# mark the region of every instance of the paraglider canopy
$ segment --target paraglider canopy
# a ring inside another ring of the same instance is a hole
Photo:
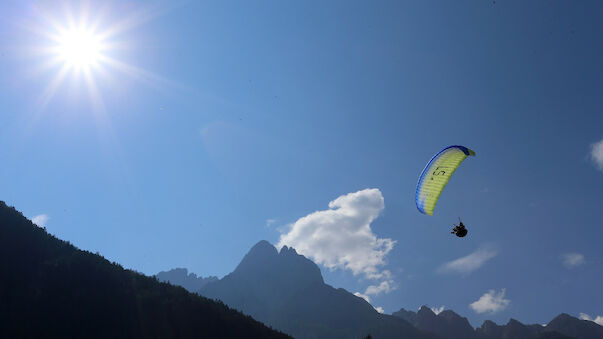
[[[463,161],[469,156],[475,156],[475,152],[467,147],[457,145],[453,145],[445,148],[432,157],[422,172],[418,181],[415,198],[418,210],[423,214],[432,215],[441,193],[453,174]]]

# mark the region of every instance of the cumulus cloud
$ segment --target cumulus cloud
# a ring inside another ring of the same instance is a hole
[[[384,313],[384,309],[381,307],[374,307],[374,309],[378,312],[382,314]]]
[[[438,308],[434,307],[429,308],[437,315],[442,312],[445,308],[445,306],[443,305]]]
[[[589,315],[584,313],[580,313],[579,315],[580,319],[585,320],[592,321],[602,326],[603,326],[603,316],[600,316],[600,315],[595,318],[593,318]]]
[[[393,248],[397,241],[387,238],[378,238],[371,229],[371,223],[377,218],[384,208],[384,199],[379,189],[366,189],[360,191],[343,195],[332,201],[328,205],[329,209],[317,211],[299,219],[281,234],[277,247],[287,246],[295,248],[297,252],[310,258],[317,263],[331,269],[339,268],[349,270],[355,275],[360,274],[369,279],[388,279],[390,275],[389,271],[384,271],[379,268],[385,264],[385,257]]]
[[[49,216],[45,214],[39,214],[41,215],[37,215],[31,218],[31,221],[35,224],[40,227],[46,227],[47,221],[49,220]]]
[[[382,293],[388,293],[391,291],[395,289],[394,283],[392,279],[383,281],[377,285],[371,285],[367,287],[364,293],[366,295],[378,295]],[[382,273],[389,275],[389,271],[385,271]]]
[[[328,204],[328,209],[314,212],[279,230],[281,234],[277,247],[287,246],[295,248],[297,252],[330,269],[338,269],[349,270],[355,275],[361,275],[365,278],[379,281],[367,287],[364,293],[356,292],[355,295],[371,303],[370,296],[376,296],[382,293],[388,293],[396,288],[394,282],[391,278],[391,271],[382,269],[386,263],[385,258],[397,242],[388,238],[378,238],[371,229],[371,224],[380,214],[384,208],[384,199],[379,189],[365,189],[355,192],[340,196]],[[383,313],[383,308],[373,306],[378,312]]]
[[[472,253],[468,255],[446,263],[441,266],[438,270],[440,272],[469,273],[481,267],[484,263],[493,258],[497,255],[497,251],[495,249],[488,247],[481,247]]]
[[[592,160],[598,168],[599,170],[603,171],[603,140],[599,140],[601,141],[595,143],[591,145],[591,150],[590,155]]]
[[[568,268],[571,268],[576,267],[583,264],[584,262],[584,257],[582,254],[578,253],[566,253],[561,256],[563,265]]]
[[[495,313],[499,311],[504,310],[510,303],[510,299],[504,299],[505,294],[506,290],[504,288],[499,292],[497,294],[495,290],[490,290],[479,298],[478,300],[474,302],[469,305],[474,311],[480,314],[485,313]]]

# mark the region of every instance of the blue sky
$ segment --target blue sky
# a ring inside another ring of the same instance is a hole
[[[603,147],[592,146],[603,139],[603,87],[602,4],[594,1],[497,1],[352,2],[348,1],[260,2],[142,2],[88,3],[89,19],[83,19],[80,3],[59,7],[50,2],[4,1],[0,6],[0,143],[0,198],[30,217],[46,215],[45,225],[52,234],[146,274],[181,266],[203,276],[229,274],[252,245],[263,238],[275,244],[304,216],[329,209],[329,202],[351,193],[377,188],[384,202],[369,226],[376,239],[391,239],[393,249],[371,248],[384,256],[373,268],[388,275],[377,279],[343,264],[321,265],[327,284],[363,294],[367,287],[387,280],[390,290],[371,296],[372,304],[390,313],[402,307],[413,310],[424,304],[454,309],[478,326],[485,318],[505,323],[510,317],[529,323],[545,323],[559,313],[603,315],[602,270],[603,208]],[[54,56],[39,49],[57,43],[44,34],[69,25],[65,13],[72,13],[75,22],[98,22],[97,32],[108,32],[105,62],[89,70],[91,81],[71,67],[61,82],[57,80],[66,60],[44,67]],[[431,155],[452,143],[473,148],[478,155],[465,161],[445,190],[432,217],[419,214],[414,204],[416,180]],[[459,215],[471,232],[462,240],[448,234]],[[332,252],[344,254],[358,249],[351,245]],[[445,264],[473,254],[455,264]]]

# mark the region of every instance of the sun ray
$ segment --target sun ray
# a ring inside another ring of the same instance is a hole
[[[97,32],[101,26],[101,25],[109,10],[109,6],[106,2],[101,8],[97,10],[97,14],[95,18],[92,22],[89,23],[89,28],[94,31]],[[98,33],[99,39],[106,40],[106,37],[101,36],[102,31]]]
[[[151,72],[103,55],[100,58],[101,63],[121,72],[127,75],[133,79],[158,90],[164,93],[168,93],[170,89],[178,91],[192,91],[194,89]]]
[[[121,13],[115,13],[108,2],[95,3],[92,7],[91,2],[85,1],[78,3],[67,1],[61,1],[62,5],[53,7],[37,4],[34,9],[34,16],[27,21],[21,21],[20,25],[37,37],[33,40],[36,44],[28,48],[29,56],[38,57],[41,61],[31,66],[25,73],[27,79],[38,78],[56,68],[56,73],[52,76],[36,101],[34,112],[43,111],[58,93],[58,89],[69,79],[74,82],[81,81],[87,92],[87,98],[95,115],[105,109],[102,91],[105,87],[99,85],[99,80],[106,84],[119,74],[163,93],[190,92],[195,90],[146,70],[118,59],[114,55],[117,50],[126,50],[132,47],[132,41],[118,40],[120,35],[161,15],[170,9],[178,6],[182,3],[163,5],[149,5],[129,11],[127,15],[108,23],[107,20],[112,14],[121,15]]]
[[[60,86],[63,82],[69,72],[69,68],[64,64],[53,78],[51,82],[46,86],[42,93],[36,101],[35,107],[29,120],[27,130],[31,130],[33,126],[40,118],[42,114],[45,110],[48,104],[53,98],[55,93]]]
[[[67,65],[63,65],[59,71],[51,82],[45,89],[42,94],[39,101],[39,107],[43,110],[54,95],[57,90],[64,80],[67,75],[69,71],[69,67]]]
[[[99,34],[102,39],[108,39],[121,33],[130,30],[156,18],[157,17],[164,14],[170,9],[179,5],[177,4],[171,4],[169,8],[164,6],[156,5],[140,9],[126,18],[115,23]]]
[[[105,108],[104,102],[95,82],[91,70],[87,68],[83,70],[85,82],[86,82],[89,97],[92,102],[94,108],[96,112],[100,112],[100,114],[104,114]]]

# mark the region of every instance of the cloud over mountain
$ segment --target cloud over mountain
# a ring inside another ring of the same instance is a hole
[[[387,279],[390,275],[390,271],[380,269],[385,263],[385,257],[393,248],[397,241],[387,238],[378,238],[371,229],[371,224],[384,209],[384,199],[379,189],[365,189],[360,191],[343,195],[330,202],[326,210],[317,211],[301,218],[291,225],[287,231],[281,234],[277,247],[287,246],[295,248],[299,253],[330,269],[339,268],[349,270],[355,275],[361,274],[370,279]]]
[[[603,316],[600,316],[600,315],[594,318],[589,315],[585,313],[580,313],[579,315],[580,319],[585,320],[591,321],[603,326]]]
[[[443,305],[438,308],[439,307],[430,307],[431,310],[437,315],[442,312],[445,308],[445,306]]]
[[[45,214],[39,214],[41,215],[37,215],[31,218],[31,221],[35,224],[40,227],[45,227],[49,219],[49,216]]]
[[[510,304],[510,300],[504,298],[506,290],[504,288],[498,293],[494,290],[490,290],[479,298],[478,300],[474,302],[469,305],[474,311],[480,314],[485,313],[495,313],[499,311],[503,310]]]
[[[369,295],[378,295],[382,293],[388,293],[394,289],[393,282],[392,280],[386,280],[384,281],[383,281],[377,285],[371,285],[367,287],[364,294]]]

